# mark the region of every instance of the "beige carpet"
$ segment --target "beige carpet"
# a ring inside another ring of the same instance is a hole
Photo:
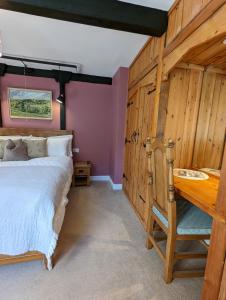
[[[187,300],[199,299],[203,279],[177,279],[171,285],[166,285],[162,278],[163,264],[154,250],[147,251],[145,247],[145,234],[142,227],[122,192],[113,192],[107,183],[93,183],[92,187],[75,188],[70,191],[70,202],[68,206],[61,237],[57,251],[57,262],[55,268],[50,272],[45,270],[40,261],[0,267],[0,300],[66,300],[70,299],[81,300]]]

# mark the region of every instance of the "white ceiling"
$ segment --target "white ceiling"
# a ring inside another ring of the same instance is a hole
[[[121,0],[119,1],[126,2],[143,6],[155,8],[163,10],[167,10],[168,11],[172,4],[173,4],[174,0]]]
[[[113,76],[119,67],[128,67],[131,63],[138,52],[147,40],[147,36],[131,33],[113,30],[91,26],[52,19],[29,15],[0,9],[0,28],[3,45],[3,54],[26,57],[37,59],[50,60],[58,61],[68,63],[78,63],[82,65],[81,73],[103,76]],[[123,1],[164,9],[169,8],[171,0],[125,0]],[[15,62],[10,64],[16,64]]]

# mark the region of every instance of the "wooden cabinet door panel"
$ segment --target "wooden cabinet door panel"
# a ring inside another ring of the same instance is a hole
[[[133,201],[133,197],[134,175],[134,158],[136,150],[135,139],[135,133],[137,129],[137,122],[139,109],[138,98],[138,89],[135,94],[129,98],[129,100],[127,106],[127,127],[126,134],[125,155],[124,177],[124,188],[128,195],[130,200]]]
[[[140,107],[142,107],[142,111],[140,111],[139,116],[139,140],[137,148],[137,175],[138,173],[137,180],[137,189],[136,193],[137,209],[140,216],[142,220],[146,223],[147,219],[148,212],[147,211],[149,206],[148,191],[148,170],[146,150],[146,139],[150,136],[152,119],[153,114],[154,104],[155,91],[151,85],[147,85],[149,86],[142,87],[140,91]]]

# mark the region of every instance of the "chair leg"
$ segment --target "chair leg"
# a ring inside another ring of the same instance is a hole
[[[146,248],[148,249],[152,249],[153,247],[153,245],[149,237],[150,235],[153,236],[154,230],[155,221],[153,217],[151,216],[150,215],[150,219],[149,221],[147,235],[146,244]]]
[[[176,240],[173,234],[172,233],[168,233],[167,239],[166,250],[165,266],[165,270],[164,279],[166,283],[168,283],[172,282],[173,278],[174,259],[175,251]]]

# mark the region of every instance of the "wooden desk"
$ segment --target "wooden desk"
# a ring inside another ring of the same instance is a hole
[[[219,178],[214,176],[209,175],[209,180],[196,180],[184,179],[174,176],[174,184],[176,192],[196,206],[214,218],[220,221],[225,223],[225,219],[217,213],[216,208],[216,203],[219,184]]]

